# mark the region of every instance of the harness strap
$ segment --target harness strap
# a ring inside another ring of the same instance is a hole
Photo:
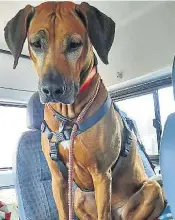
[[[86,120],[82,122],[79,126],[79,128],[77,132],[77,135],[82,133],[89,129],[89,128],[94,126],[97,122],[101,120],[104,115],[110,110],[112,101],[109,95],[108,95],[105,101],[101,107],[91,116]]]
[[[123,149],[122,147],[120,155],[124,157],[125,157],[129,154],[131,142],[132,140],[132,132],[129,126],[125,116],[124,113],[125,112],[122,112],[119,108],[116,103],[113,103],[114,107],[114,108],[120,115],[122,119],[124,126],[125,132],[124,130],[125,135],[124,139],[125,141],[123,145]]]
[[[55,161],[59,161],[60,160],[59,153],[59,143],[63,141],[70,140],[71,128],[64,130],[66,129],[62,128],[61,131],[53,132],[51,130],[47,124],[46,121],[43,121],[41,127],[41,132],[46,134],[46,138],[47,137],[49,141],[50,151],[50,155],[51,159]],[[55,142],[51,141],[54,136],[56,140]]]
[[[41,132],[44,133],[45,133],[45,134],[49,141],[50,140],[51,140],[53,136],[53,132],[51,130],[48,126],[45,120],[44,120],[41,125]]]
[[[112,168],[112,172],[113,171],[120,157],[120,156],[125,157],[129,154],[132,137],[131,134],[132,133],[130,129],[126,120],[126,118],[123,113],[118,107],[115,103],[113,103],[111,99],[109,95],[109,93],[105,101],[102,106],[98,109],[96,113],[88,118],[79,125],[78,130],[76,134],[76,136],[84,132],[95,125],[98,121],[100,121],[105,114],[109,111],[112,103],[114,107],[115,111],[117,111],[120,115],[124,124],[125,133],[125,137],[124,139],[125,141],[122,146],[120,154],[118,158]],[[69,177],[68,176],[68,170],[64,163],[62,161],[59,154],[59,144],[63,141],[70,140],[70,137],[72,129],[69,122],[65,123],[65,119],[61,124],[59,131],[55,132],[52,131],[44,120],[41,126],[41,132],[46,134],[47,139],[48,137],[50,148],[50,155],[52,159],[52,160],[56,161],[59,168],[59,169],[65,178]],[[54,136],[56,140],[55,142],[51,141]],[[82,190],[88,192],[93,190],[86,190]]]

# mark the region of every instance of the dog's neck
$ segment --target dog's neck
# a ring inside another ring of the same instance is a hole
[[[51,103],[51,105],[55,110],[56,111],[62,115],[69,118],[76,118],[80,113],[84,107],[90,100],[94,93],[96,88],[97,82],[100,77],[99,73],[97,72],[96,72],[89,82],[87,88],[80,92],[79,93],[76,98],[75,102],[72,104],[55,103]],[[102,81],[97,95],[95,101],[96,102],[92,105],[87,114],[88,117],[94,113],[104,102],[107,96],[107,91]],[[45,106],[45,116],[52,114],[52,112],[47,108],[49,107]],[[87,70],[92,71],[93,64],[93,62],[91,66],[91,63],[87,69]],[[85,77],[82,82],[83,83],[85,82],[86,78],[86,77]],[[89,73],[86,70],[88,76]]]

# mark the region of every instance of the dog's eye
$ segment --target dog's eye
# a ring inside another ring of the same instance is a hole
[[[82,42],[81,41],[79,42],[73,42],[73,41],[69,43],[68,48],[68,52],[73,52],[77,50],[82,46]]]
[[[31,46],[37,49],[41,49],[41,41],[39,40],[35,41],[32,42],[31,40],[30,44]]]

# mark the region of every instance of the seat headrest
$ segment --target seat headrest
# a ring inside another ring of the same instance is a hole
[[[44,116],[44,105],[40,103],[39,93],[37,92],[35,92],[31,97],[28,103],[27,110],[27,127],[30,129],[36,129],[40,130],[41,124],[43,122]]]

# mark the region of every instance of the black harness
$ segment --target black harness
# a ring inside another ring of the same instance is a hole
[[[41,132],[45,134],[49,141],[50,151],[50,156],[53,160],[57,162],[59,168],[62,173],[63,176],[67,178],[68,176],[68,170],[64,163],[62,161],[59,155],[59,144],[64,141],[70,140],[71,132],[72,132],[72,128],[75,122],[76,121],[63,116],[57,112],[53,109],[52,109],[54,113],[54,117],[60,122],[60,126],[58,131],[54,132],[50,129],[45,120],[42,124],[41,127]],[[125,135],[120,154],[117,160],[113,166],[112,169],[113,170],[118,161],[120,156],[125,157],[129,154],[130,147],[132,138],[131,133],[131,131],[125,119],[122,115],[122,113],[119,109],[116,104],[113,103],[109,95],[109,93],[107,97],[103,104],[95,113],[80,124],[77,131],[76,136],[84,132],[95,125],[95,124],[103,118],[106,113],[110,110],[112,104],[114,108],[118,113],[119,113],[123,121],[125,130],[124,133]],[[51,141],[54,137],[55,141]]]

